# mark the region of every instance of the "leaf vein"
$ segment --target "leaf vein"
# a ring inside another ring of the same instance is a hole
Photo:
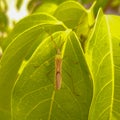
[[[33,111],[41,104],[43,104],[43,103],[48,101],[52,98],[47,98],[49,99],[45,99],[41,101],[32,108],[26,115],[25,119],[27,119],[32,112]]]

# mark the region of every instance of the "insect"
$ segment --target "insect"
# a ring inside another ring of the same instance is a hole
[[[64,42],[60,44],[62,45],[59,47],[58,47],[56,43],[53,39],[51,35],[51,38],[54,44],[54,46],[56,49],[55,62],[55,88],[56,90],[60,90],[62,82],[62,58],[61,49],[63,46]],[[61,35],[59,39],[60,41],[61,39]]]
[[[62,59],[59,48],[57,51],[57,55],[55,57],[55,87],[58,91],[61,87],[62,79]]]
[[[62,56],[61,51],[64,43],[61,39],[62,36],[57,35],[59,36],[57,37],[54,38],[56,39],[57,38],[58,41],[59,39],[59,47],[53,37],[50,33],[49,31],[45,30],[45,31],[51,38],[51,42],[52,40],[55,50],[56,48],[55,62],[55,76],[54,80],[55,78],[54,82],[55,88],[56,90],[60,90],[62,82]]]

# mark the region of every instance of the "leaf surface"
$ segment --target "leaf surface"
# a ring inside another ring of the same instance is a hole
[[[42,25],[47,24],[45,23],[50,24],[57,24],[55,25],[59,24],[59,21],[53,17],[49,15],[42,13],[36,13],[38,14],[33,14],[27,17],[26,17],[16,24],[14,28],[11,33],[11,35],[10,33],[6,40],[4,40],[3,47],[5,49],[18,35],[23,33],[28,30],[33,28],[36,27],[41,24]],[[50,33],[51,31],[53,29],[49,30]],[[43,30],[44,32],[44,29]]]
[[[114,40],[114,34],[116,34],[116,30],[114,25],[120,26],[120,25],[118,25],[118,22],[116,23],[112,21],[112,23],[108,22],[110,20],[100,11],[99,10],[99,14],[96,20],[96,25],[95,25],[92,37],[90,38],[86,48],[86,58],[90,68],[93,80],[93,97],[91,106],[89,114],[89,120],[116,120],[120,118],[119,114],[120,110],[118,106],[119,106],[120,96],[119,98],[120,92],[120,88],[118,84],[120,84],[119,79],[119,68],[118,70],[120,62],[119,61],[119,56],[118,52],[120,51],[119,42],[120,39],[119,38]],[[111,24],[111,32],[110,29],[109,24]]]
[[[61,120],[74,120],[72,119],[79,120],[87,120],[90,105],[92,96],[92,82],[90,77],[88,68],[86,63],[84,57],[79,41],[76,36],[74,32],[67,30],[68,31],[61,32],[57,32],[53,34],[48,38],[43,41],[36,50],[31,58],[26,65],[22,73],[15,84],[12,96],[12,114],[13,120],[39,120],[37,119],[46,120],[56,120],[54,119]],[[62,72],[61,77],[62,75],[62,82],[61,87],[58,91],[56,88],[56,82],[55,73],[56,75],[55,66],[55,61],[56,55],[59,55],[62,59]],[[58,54],[57,50],[58,52],[59,50],[60,54]]]
[[[110,30],[112,38],[113,51],[114,67],[114,74],[115,78],[114,85],[114,92],[113,105],[112,114],[112,118],[116,120],[120,118],[120,106],[119,108],[120,104],[120,17],[118,16],[117,16],[110,15],[106,16],[108,20],[110,26]]]
[[[15,28],[11,34],[8,38],[8,40],[12,41],[5,50],[0,62],[0,112],[5,111],[10,114],[10,104],[11,90],[15,81],[18,76],[18,71],[21,65],[27,54],[28,53],[30,53],[32,45],[38,40],[38,36],[40,39],[40,34],[42,38],[44,32],[47,33],[44,31],[50,31],[51,33],[59,30],[63,30],[65,29],[63,25],[58,21],[54,18],[48,15],[44,14],[35,14],[37,15],[33,15],[26,18],[17,24]],[[36,46],[39,45],[42,40],[41,38]],[[32,53],[34,51],[33,49]],[[4,119],[3,117],[2,119]]]
[[[59,5],[57,9],[54,14],[55,17],[59,20],[63,22],[68,28],[72,28],[72,29],[79,25],[83,24],[84,20],[83,22],[83,17],[84,19],[86,15],[87,17],[87,12],[85,8],[80,4],[77,2],[71,1],[67,1],[69,2],[65,2]]]

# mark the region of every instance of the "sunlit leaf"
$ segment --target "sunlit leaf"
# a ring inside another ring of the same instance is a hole
[[[23,19],[18,23],[17,24],[12,31],[12,32],[8,37],[5,41],[4,39],[4,41],[3,45],[2,45],[4,49],[14,40],[17,35],[18,37],[18,35],[23,33],[29,29],[31,29],[31,28],[36,26],[40,24],[43,25],[47,23],[48,25],[49,23],[52,24],[50,23],[57,24],[57,23],[60,24],[58,22],[60,21],[57,21],[54,17],[40,13],[41,14],[37,13],[39,14],[34,14],[28,17],[26,17]],[[52,30],[53,29],[49,30],[49,27],[47,31],[51,32]]]
[[[79,25],[82,24],[83,20],[82,18],[86,18],[84,17],[87,16],[87,12],[86,9],[77,2],[71,1],[67,1],[69,2],[65,2],[60,5],[59,6],[56,11],[55,10],[54,16],[61,21],[68,27],[73,29],[74,28]]]
[[[77,0],[30,0],[29,4],[28,5],[28,10],[32,12],[33,12],[37,10],[38,11],[43,11],[44,9],[44,12],[50,13],[54,11],[56,9],[57,5],[58,5],[66,1],[79,1]],[[46,7],[46,11],[45,9]]]
[[[29,57],[30,55],[29,51],[30,53],[31,48],[34,44],[40,35],[42,35],[41,37],[42,37],[44,32],[47,31],[50,33],[60,30],[64,30],[65,29],[61,23],[52,17],[44,14],[35,14],[37,15],[33,15],[26,18],[17,24],[15,28],[7,40],[9,40],[10,44],[9,45],[4,52],[0,62],[0,108],[1,112],[5,111],[10,114],[10,107],[11,91],[15,81],[18,75],[18,71],[20,66],[28,53],[29,53]],[[42,38],[40,42],[39,40],[39,45],[42,40]],[[13,42],[10,42],[11,40]]]
[[[21,120],[32,119],[36,120],[40,119],[47,120],[67,120],[87,120],[90,105],[92,96],[92,83],[88,69],[84,57],[79,41],[74,33],[68,30],[64,32],[57,32],[50,36],[42,42],[26,65],[21,75],[18,79],[14,87],[12,98],[12,116],[14,120]],[[55,76],[56,73],[55,68],[55,59],[56,55],[57,55],[61,56],[62,60],[62,74],[61,72],[62,80],[61,87],[58,91],[56,88],[56,80],[57,80]],[[59,50],[60,54],[58,52]]]
[[[45,3],[38,7],[35,11],[35,13],[44,12],[51,14],[55,13],[54,12],[57,8],[58,7],[57,4],[50,2],[52,3],[46,2]]]
[[[114,92],[113,105],[112,114],[112,118],[116,120],[120,118],[120,106],[119,108],[120,104],[120,31],[119,33],[120,29],[120,17],[118,16],[109,16],[111,15],[105,17],[109,18],[108,19],[110,27],[110,30],[112,38],[113,53],[114,65],[114,80],[115,78],[114,85]]]
[[[117,62],[118,64],[119,54],[116,60],[113,60],[117,57],[113,56],[113,52],[115,54],[118,54],[118,53],[119,52],[114,50],[115,48],[116,49],[120,51],[120,49],[117,42],[116,46],[113,45],[113,49],[112,48],[112,43],[111,35],[114,34],[110,32],[109,23],[108,21],[101,11],[100,11],[98,16],[96,20],[97,21],[93,32],[94,32],[92,36],[89,40],[88,45],[86,51],[86,58],[90,68],[93,80],[93,97],[91,106],[89,114],[89,120],[108,120],[108,119],[112,120],[116,120],[120,118],[119,113],[120,109],[116,106],[119,106],[120,96],[119,98],[120,92],[120,88],[119,83],[120,85],[119,78],[119,70],[114,68],[116,65],[119,69],[119,65],[118,67],[115,62]],[[116,24],[111,24],[112,27],[112,25],[114,26]]]

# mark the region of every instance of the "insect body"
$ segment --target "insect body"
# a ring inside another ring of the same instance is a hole
[[[58,90],[61,88],[62,78],[62,59],[61,50],[63,46],[64,42],[62,41],[61,43],[61,36],[59,36],[60,38],[59,37],[60,43],[59,45],[62,45],[58,47],[55,41],[54,42],[54,37],[47,31],[43,28],[46,33],[51,37],[51,40],[54,44],[54,48],[56,49],[57,53],[55,56],[55,84],[54,82],[55,86],[55,89]],[[59,38],[57,37],[56,37],[57,39]],[[59,33],[58,35],[60,35]]]
[[[58,48],[58,53],[55,57],[55,87],[58,91],[61,87],[62,77],[62,57],[61,57],[59,49]]]

